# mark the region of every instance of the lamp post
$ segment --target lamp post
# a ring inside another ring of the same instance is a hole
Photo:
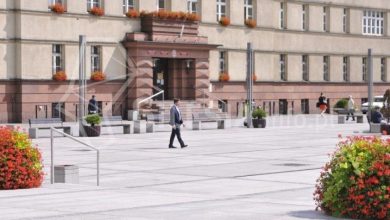
[[[81,136],[85,136],[85,132],[83,128],[83,119],[85,112],[85,100],[86,86],[87,88],[86,81],[86,67],[85,63],[86,55],[86,36],[84,35],[80,35],[79,38],[79,107],[78,111],[79,121],[79,135]]]

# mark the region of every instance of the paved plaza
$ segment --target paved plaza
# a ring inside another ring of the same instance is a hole
[[[2,220],[23,219],[72,219],[76,220],[167,219],[171,220],[238,219],[274,220],[301,219],[335,219],[314,211],[315,207],[312,196],[316,179],[319,175],[320,169],[328,159],[328,154],[334,150],[338,141],[338,135],[366,135],[368,124],[349,123],[341,125],[336,124],[336,116],[321,117],[317,115],[308,116],[268,117],[269,126],[265,129],[248,129],[239,127],[222,130],[183,131],[183,138],[189,147],[185,149],[168,149],[169,132],[161,132],[150,134],[132,134],[128,135],[116,134],[106,135],[96,138],[79,138],[101,149],[101,185],[96,187],[96,154],[69,139],[61,137],[55,138],[55,156],[56,164],[76,164],[80,170],[80,184],[58,184],[50,185],[49,175],[50,153],[50,138],[43,138],[35,140],[43,152],[46,176],[43,186],[38,189],[7,191],[0,191],[0,211]]]

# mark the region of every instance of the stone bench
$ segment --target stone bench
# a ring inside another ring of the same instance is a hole
[[[370,133],[381,133],[381,124],[379,123],[370,123]]]
[[[352,116],[349,116],[345,114],[340,114],[339,112],[338,119],[338,124],[345,124],[346,120],[347,117],[352,118]],[[356,119],[356,123],[363,123],[363,116],[365,115],[361,114],[355,114],[354,116]]]
[[[192,115],[193,119],[192,128],[194,130],[201,130],[202,126],[202,123],[215,122],[217,123],[217,129],[225,129],[225,120],[220,118],[216,113],[212,112],[200,112],[198,113],[193,113]]]
[[[107,117],[103,117],[102,120],[101,126],[104,127],[123,127],[123,134],[130,134],[131,126],[130,124],[124,123],[123,124],[123,120],[121,116],[109,116]]]
[[[39,138],[38,132],[40,129],[45,130],[52,128],[52,127],[58,129],[63,129],[64,133],[71,135],[72,135],[71,128],[71,126],[63,126],[63,122],[62,122],[61,118],[40,118],[36,119],[29,119],[29,134],[30,138],[34,139]]]

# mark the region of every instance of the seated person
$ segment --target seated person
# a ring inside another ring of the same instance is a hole
[[[384,118],[383,117],[382,113],[380,111],[380,107],[376,106],[375,107],[375,111],[372,112],[371,122],[374,123],[381,123]]]

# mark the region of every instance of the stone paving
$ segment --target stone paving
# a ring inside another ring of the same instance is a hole
[[[86,219],[97,220],[146,219],[195,219],[265,219],[335,219],[314,211],[315,207],[312,197],[315,181],[319,174],[321,166],[328,160],[327,154],[333,151],[338,140],[338,134],[347,135],[366,135],[368,124],[349,123],[337,126],[335,116],[321,117],[317,115],[303,116],[270,117],[268,129],[233,128],[224,130],[183,131],[183,138],[189,147],[185,149],[167,149],[169,133],[161,132],[150,134],[134,134],[126,135],[118,134],[106,135],[96,138],[79,138],[101,149],[101,186],[96,186],[95,152],[84,149],[81,145],[63,137],[55,138],[55,156],[56,164],[76,164],[80,170],[80,184],[58,184],[50,185],[49,175],[46,176],[44,185],[38,189],[7,191],[0,191],[0,204],[1,220],[21,219]],[[45,162],[45,172],[49,174],[50,154],[50,139],[42,138],[33,141],[42,149]]]

